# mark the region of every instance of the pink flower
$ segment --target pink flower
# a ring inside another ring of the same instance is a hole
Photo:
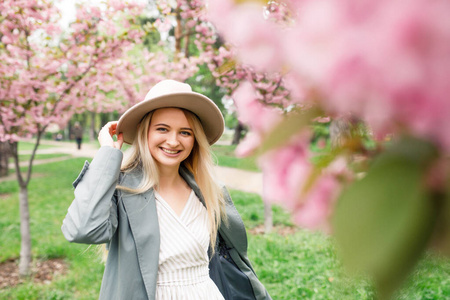
[[[275,202],[281,203],[291,210],[294,210],[298,205],[297,201],[302,191],[304,185],[311,173],[312,169],[312,165],[309,160],[310,156],[308,148],[308,138],[304,136],[300,136],[295,139],[288,145],[271,151],[264,155],[258,160],[263,172],[263,195],[265,200]]]
[[[190,21],[186,22],[186,27],[189,28],[193,28],[197,23],[197,21],[195,20],[188,20]]]
[[[250,126],[252,130],[263,133],[267,132],[277,124],[281,120],[281,115],[275,110],[269,108],[257,100],[254,88],[253,88],[249,82],[243,82],[233,95],[237,109],[239,120],[244,123]]]
[[[158,3],[159,9],[160,9],[162,14],[167,15],[171,12],[171,8],[168,4],[163,1],[159,1]]]
[[[9,36],[7,35],[3,35],[3,38],[2,36],[1,42],[5,44],[9,44],[13,43],[13,39]]]
[[[329,217],[333,214],[334,204],[341,190],[342,184],[348,182],[353,178],[352,173],[348,170],[345,158],[339,157],[326,168],[316,177],[317,174],[313,173],[314,167],[311,162],[311,154],[308,149],[310,137],[307,133],[295,137],[285,146],[274,149],[260,157],[258,161],[263,171],[263,196],[266,201],[279,203],[292,212],[294,222],[303,227],[313,229],[319,229],[328,232],[330,231]]]
[[[209,20],[212,20],[216,28],[221,32],[225,31],[227,26],[229,25],[230,20],[229,16],[232,11],[236,8],[233,0],[223,0],[219,1],[208,1],[208,7],[207,16]]]
[[[331,232],[331,228],[329,222],[329,217],[332,215],[334,203],[340,190],[340,186],[336,179],[332,175],[327,175],[319,178],[304,198],[304,202],[295,209],[293,218],[295,223],[303,227],[311,229],[320,229],[326,232]]]
[[[162,22],[161,19],[157,19],[154,24],[155,27],[160,31],[164,32],[168,32],[172,26],[169,19],[167,18],[165,18]]]
[[[329,114],[352,114],[368,123],[376,136],[382,136],[389,132],[394,133],[406,132],[432,141],[446,152],[450,152],[450,136],[446,130],[450,125],[450,105],[448,99],[450,92],[450,19],[446,17],[450,9],[450,3],[446,1],[407,0],[403,1],[315,0],[291,1],[287,3],[292,11],[284,29],[278,19],[284,18],[284,13],[276,11],[265,20],[261,6],[246,3],[238,6],[231,0],[212,5],[210,17],[226,40],[234,46],[240,63],[251,65],[258,70],[268,70],[283,73],[287,67],[288,73],[283,81],[291,91],[290,100],[301,106],[313,93],[313,102],[320,105]],[[264,97],[284,105],[281,94]],[[266,92],[271,93],[270,86]]]
[[[260,134],[253,132],[248,132],[245,137],[238,145],[235,151],[236,156],[239,157],[246,157],[253,154],[254,151],[260,146],[262,139]]]
[[[222,32],[229,43],[238,47],[237,55],[240,61],[251,66],[257,70],[263,71],[272,70],[280,69],[283,56],[283,51],[280,47],[281,43],[279,39],[280,33],[277,27],[272,22],[268,22],[264,19],[262,7],[258,4],[254,3],[241,5],[227,16],[228,21]]]

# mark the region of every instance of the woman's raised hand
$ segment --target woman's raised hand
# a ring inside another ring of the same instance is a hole
[[[114,141],[113,136],[117,134],[116,130],[118,122],[116,121],[111,121],[113,122],[108,122],[100,131],[98,135],[98,140],[100,144],[100,146],[110,146],[114,148],[121,149],[123,142],[123,137],[122,133],[118,134],[117,137],[117,141]]]

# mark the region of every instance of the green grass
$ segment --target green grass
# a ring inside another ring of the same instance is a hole
[[[33,150],[35,145],[35,144],[30,142],[20,141],[18,145],[18,147],[19,153],[23,151],[27,151],[28,152]],[[35,160],[54,158],[59,157],[68,156],[68,154],[58,153],[60,154],[54,153],[56,154],[36,154],[35,156]],[[19,160],[20,162],[27,161],[31,158],[31,154],[19,154]],[[40,144],[37,149],[44,149],[55,148],[55,146],[46,144]],[[13,157],[10,157],[9,160],[10,163],[13,163],[14,161]]]
[[[242,169],[244,170],[257,172],[261,170],[258,168],[255,157],[248,157],[242,158],[236,157],[235,153],[236,145],[213,145],[212,148],[214,154],[218,161],[218,165],[223,166]]]
[[[60,229],[62,221],[73,198],[73,191],[71,185],[85,159],[71,159],[65,161],[34,166],[34,172],[44,174],[44,177],[33,178],[29,187],[29,198],[33,259],[64,258],[69,266],[69,271],[65,276],[57,278],[49,285],[38,285],[28,282],[17,287],[0,291],[0,299],[97,299],[103,267],[93,246],[89,250],[87,245],[71,244],[64,239]],[[18,201],[18,187],[15,181],[1,182],[0,189],[1,198],[0,203],[0,262],[9,259],[19,258],[20,248],[20,231]]]
[[[35,166],[33,171],[42,175],[31,180],[29,188],[29,197],[33,256],[34,260],[52,258],[63,258],[69,266],[67,274],[57,277],[49,284],[37,284],[27,282],[16,287],[0,290],[0,299],[97,299],[104,267],[99,258],[97,247],[70,243],[65,240],[59,227],[73,198],[72,183],[86,159],[76,158],[64,161]],[[336,256],[332,238],[320,233],[298,230],[294,234],[283,236],[273,233],[265,235],[256,235],[248,234],[249,244],[248,254],[259,277],[274,299],[373,299],[374,292],[369,281],[361,278],[355,279],[345,274]],[[450,294],[450,261],[427,253],[398,295],[398,299],[443,299]],[[16,181],[8,181],[0,183],[0,262],[19,257],[20,247],[20,230],[18,204],[18,189]],[[238,210],[242,216],[248,230],[263,224],[263,204],[259,195],[230,190],[231,194]],[[292,226],[289,214],[279,207],[274,206],[274,224],[282,226]]]
[[[259,277],[268,290],[273,299],[345,299],[348,295],[349,299],[371,299],[373,292],[367,281],[352,279],[344,274],[336,256],[331,238],[321,233],[298,229],[294,234],[284,236],[274,233],[263,235],[256,235],[248,234],[249,242],[249,249],[248,254]],[[260,195],[232,190],[231,195],[236,206],[244,221],[246,228],[249,230],[264,223],[264,206]],[[294,226],[288,213],[276,204],[272,206],[274,226]]]
[[[238,209],[240,214],[243,219],[247,229],[252,229],[259,225],[264,224],[264,206],[260,196],[256,194],[251,193],[247,193],[235,190],[231,190],[230,193],[234,203]],[[290,219],[290,215],[278,205],[272,205],[273,217],[273,225],[294,226]]]
[[[248,254],[259,277],[274,299],[374,299],[374,289],[368,279],[347,274],[336,256],[336,251],[332,237],[326,235],[320,232],[314,232],[299,229],[293,234],[284,236],[274,233],[263,235],[248,235],[249,241],[249,247]],[[395,299],[447,299],[450,294],[450,260],[427,252],[404,285],[397,293]],[[263,204],[261,199],[258,195],[231,190],[231,194],[235,204],[243,219],[247,229],[251,229],[264,223]],[[274,225],[293,226],[290,220],[290,215],[278,206],[273,206]]]
[[[20,141],[18,145],[18,148],[19,152],[22,151],[30,151],[34,149],[35,144],[31,142]],[[50,145],[41,143],[38,147],[38,149],[45,149],[54,148],[55,146]]]
[[[335,256],[333,247],[330,239],[320,234],[306,231],[299,231],[292,235],[282,236],[276,234],[249,236],[249,256],[260,279],[264,284],[274,299],[372,299],[373,291],[369,283],[361,279],[351,279],[345,275]]]
[[[35,162],[37,160],[41,160],[54,158],[63,157],[69,157],[70,155],[62,153],[56,153],[54,154],[36,154],[34,158]],[[19,162],[29,161],[31,157],[31,155],[25,154],[23,155],[19,155]],[[10,164],[14,162],[14,158],[10,157],[9,160]]]

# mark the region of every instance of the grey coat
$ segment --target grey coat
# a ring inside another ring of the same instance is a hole
[[[62,224],[62,231],[66,239],[71,242],[91,244],[98,244],[107,243],[109,251],[100,293],[100,299],[155,299],[160,244],[159,229],[154,193],[153,189],[141,194],[130,194],[115,189],[120,177],[120,184],[125,186],[136,187],[141,179],[141,172],[121,173],[120,168],[123,155],[121,151],[107,146],[100,148],[91,164],[86,162],[80,174],[74,183],[75,191],[75,197]],[[247,238],[244,225],[228,193],[224,187],[226,202],[226,210],[228,217],[228,226],[222,225],[219,231],[229,249],[229,254],[242,272],[248,277],[256,299],[271,299],[264,287],[259,281],[247,256]],[[204,203],[203,197],[192,175],[185,168],[180,168],[180,174],[194,191],[199,199]]]

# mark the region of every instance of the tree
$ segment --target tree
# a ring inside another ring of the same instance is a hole
[[[181,0],[169,2],[160,0],[153,3],[152,16],[140,18],[142,29],[146,32],[143,45],[137,45],[131,53],[131,62],[135,67],[135,82],[141,95],[146,93],[150,87],[161,80],[168,78],[190,83],[194,90],[210,96],[220,108],[224,108],[221,100],[223,93],[212,81],[209,70],[204,66],[211,61],[213,55],[208,51],[216,40],[210,37],[209,32],[212,28],[210,24],[205,21],[205,9],[202,1],[186,0]]]
[[[46,1],[23,1],[7,0],[0,3],[1,18],[0,27],[1,36],[0,53],[0,141],[9,143],[14,160],[17,178],[20,189],[19,193],[21,234],[21,246],[19,271],[22,276],[28,274],[31,257],[31,244],[28,202],[28,185],[31,178],[33,161],[42,136],[48,126],[53,123],[64,125],[74,113],[83,111],[87,107],[97,107],[103,105],[119,108],[123,105],[116,102],[122,97],[107,98],[107,95],[119,81],[124,82],[125,70],[128,66],[122,59],[131,45],[140,39],[141,33],[136,23],[136,16],[142,9],[136,4],[125,4],[118,1],[110,1],[99,7],[85,5],[78,7],[76,19],[65,32],[57,25],[60,15],[53,3]],[[36,136],[36,141],[24,175],[19,167],[18,146],[18,138]],[[121,21],[120,26],[113,21]]]
[[[4,177],[8,175],[9,173],[9,162],[10,152],[9,143],[5,142],[0,142],[0,177]]]
[[[449,80],[450,76],[450,29],[444,16],[450,11],[450,4],[445,1],[408,0],[404,1],[311,0],[299,1],[268,1],[262,11],[262,1],[228,1],[210,1],[209,17],[234,53],[238,65],[251,65],[257,73],[280,78],[280,84],[288,91],[284,97],[273,98],[276,106],[261,101],[261,90],[255,87],[254,80],[240,84],[233,94],[240,117],[252,131],[243,146],[244,152],[260,155],[264,175],[265,199],[280,202],[291,210],[296,224],[310,228],[321,229],[334,234],[341,258],[350,269],[367,272],[374,280],[380,299],[389,298],[430,243],[450,255],[450,168],[448,163],[450,136],[447,131],[450,124]],[[340,146],[313,162],[310,147],[312,124],[322,117],[337,119],[350,117],[355,123],[368,125],[377,145],[370,148],[364,143],[364,136],[350,126],[350,134]],[[267,92],[274,95],[269,84]]]

